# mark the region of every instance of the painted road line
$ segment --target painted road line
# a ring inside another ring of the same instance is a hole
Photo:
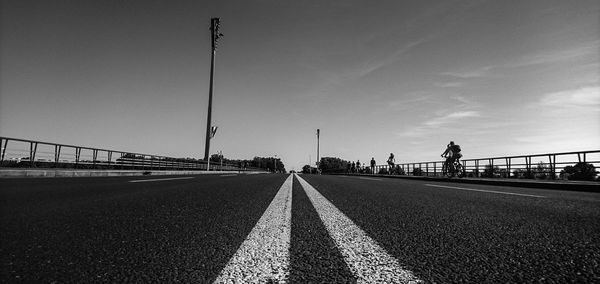
[[[351,220],[302,178],[296,175],[297,178],[311,201],[327,230],[329,234],[336,244],[350,270],[354,275],[358,283],[423,283],[410,271],[402,268],[397,259],[391,256]]]
[[[196,177],[179,177],[177,178],[169,178],[155,179],[151,179],[135,180],[128,181],[134,183],[143,182],[147,182],[164,181],[175,180],[192,179]]]
[[[382,181],[382,179],[373,178],[363,177],[357,177],[360,179],[369,180],[378,181]]]
[[[529,197],[542,198],[547,198],[544,196],[526,194],[515,193],[498,191],[489,190],[485,190],[469,188],[458,187],[448,186],[429,184],[424,184],[427,186],[445,188],[458,189],[462,190],[473,191],[491,193],[501,194],[512,195]]]
[[[291,227],[292,189],[293,176],[291,174],[283,184],[274,198],[260,219],[240,247],[214,282],[215,283],[281,283],[286,281],[289,275]]]

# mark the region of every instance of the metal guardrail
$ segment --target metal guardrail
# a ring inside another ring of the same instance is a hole
[[[203,160],[197,160],[189,158],[177,158],[157,155],[137,153],[61,144],[14,138],[0,137],[0,167],[11,168],[33,168],[37,167],[54,168],[99,169],[144,170],[207,170],[207,162]],[[210,171],[226,171],[231,170],[240,171],[264,171],[264,169],[240,167],[236,165],[210,162]]]
[[[487,158],[471,159],[462,159],[460,160],[468,177],[489,177],[518,178],[537,178],[544,179],[569,178],[564,176],[560,176],[561,171],[568,166],[574,166],[577,162],[591,163],[597,170],[600,165],[600,150],[591,150],[589,151],[584,151],[526,155]],[[402,163],[396,164],[393,171],[389,165],[376,165],[372,170],[370,166],[365,166],[363,170],[371,173],[417,175],[422,176],[442,176],[442,167],[445,161]]]

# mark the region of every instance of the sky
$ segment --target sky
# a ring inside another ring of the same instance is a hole
[[[600,149],[600,2],[595,0],[412,1],[313,0],[301,1],[271,0],[246,1],[68,0],[0,0],[0,136],[169,156],[204,158],[210,68],[210,18],[220,17],[222,36],[216,54],[212,124],[219,127],[210,149],[232,159],[250,159],[255,156],[278,156],[290,171],[316,160],[316,129],[320,129],[320,155],[365,162],[373,158],[382,165],[392,151],[398,163],[438,161],[450,139],[462,146],[463,159]]]

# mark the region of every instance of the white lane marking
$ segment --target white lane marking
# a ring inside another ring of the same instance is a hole
[[[378,181],[382,181],[382,179],[373,178],[363,177],[358,177],[359,179],[370,180]]]
[[[491,193],[522,196],[530,197],[543,198],[547,198],[544,196],[526,194],[515,193],[498,191],[488,190],[475,189],[471,188],[467,188],[448,186],[429,184],[424,184],[427,186],[436,187],[447,188],[464,190]]]
[[[144,182],[149,182],[160,181],[177,180],[188,179],[192,179],[196,177],[179,177],[177,178],[171,178],[153,179],[148,179],[138,180],[134,180],[128,181],[133,183]]]
[[[224,175],[220,175],[220,177],[231,177],[239,175],[237,174],[228,174]]]
[[[292,185],[293,177],[291,174],[283,184],[274,198],[260,219],[245,240],[214,282],[215,283],[265,283],[270,282],[277,283],[281,283],[287,280],[289,273],[289,265],[290,259],[289,255],[291,231]]]
[[[351,220],[309,184],[299,176],[296,176],[316,210],[321,220],[343,256],[347,265],[356,278],[358,283],[423,283],[410,271],[402,268],[397,259],[391,256]]]

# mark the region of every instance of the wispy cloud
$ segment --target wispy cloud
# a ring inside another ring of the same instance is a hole
[[[528,54],[521,57],[501,66],[507,68],[523,67],[541,64],[547,64],[559,62],[576,59],[582,57],[595,55],[598,59],[600,47],[600,40],[595,40],[565,49],[555,50],[549,50]]]
[[[453,70],[440,73],[440,75],[463,79],[467,79],[480,78],[488,76],[495,70],[499,69],[529,67],[533,65],[550,64],[572,60],[588,56],[595,56],[597,62],[600,55],[600,40],[595,40],[578,45],[563,49],[558,49],[539,51],[521,56],[517,58],[508,58],[505,62],[479,67]],[[437,84],[440,86],[451,86],[456,85],[461,86],[456,82],[451,82],[444,85],[444,83]]]
[[[401,47],[392,53],[387,55],[382,58],[371,60],[367,62],[356,68],[351,69],[343,71],[339,77],[343,80],[352,80],[360,78],[368,75],[377,70],[394,63],[398,61],[402,56],[410,51],[416,47],[430,40],[429,38],[423,38],[410,42]]]
[[[463,82],[458,82],[454,81],[452,82],[438,82],[434,83],[435,86],[445,88],[452,88],[461,87],[465,85],[465,83]]]
[[[507,58],[504,62],[471,68],[459,68],[439,73],[440,75],[454,78],[454,80],[446,82],[434,83],[439,87],[460,87],[465,85],[466,83],[459,80],[482,78],[488,77],[495,71],[501,69],[509,69],[526,67],[535,65],[552,64],[589,57],[595,57],[591,60],[597,62],[600,55],[600,40],[594,40],[566,48],[538,51],[513,58]]]
[[[466,118],[473,117],[477,117],[481,116],[479,112],[475,111],[461,111],[457,112],[453,112],[439,117],[436,117],[427,121],[422,124],[429,127],[438,127],[446,124],[450,124],[455,123],[460,120]]]
[[[441,75],[447,76],[464,79],[476,78],[483,77],[487,76],[492,69],[498,67],[496,66],[484,66],[486,67],[481,67],[469,70],[459,70],[444,72],[441,73]]]
[[[482,116],[480,112],[476,111],[457,111],[434,117],[416,126],[410,127],[402,131],[398,136],[409,137],[423,137],[431,135],[437,132],[442,128],[447,126],[449,127],[455,124],[459,123],[463,120],[469,118],[474,118]]]
[[[403,110],[409,108],[413,108],[418,105],[424,104],[425,103],[429,103],[433,102],[432,95],[425,93],[414,93],[402,98],[390,101],[385,101],[386,108],[391,109],[399,109]]]
[[[417,125],[405,128],[401,133],[397,133],[400,137],[409,137],[418,138],[432,135],[446,128],[453,128],[467,119],[479,118],[483,117],[482,113],[477,109],[481,108],[479,103],[467,97],[461,96],[455,96],[450,98],[450,101],[441,102],[442,109],[437,111],[431,110],[432,116],[424,121]],[[470,126],[476,127],[475,123]]]
[[[588,86],[575,89],[556,92],[543,95],[539,102],[533,105],[535,107],[540,106],[558,108],[567,108],[571,109],[576,108],[583,108],[600,110],[600,86]]]

